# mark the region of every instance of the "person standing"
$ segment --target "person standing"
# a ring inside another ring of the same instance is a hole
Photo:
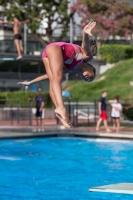
[[[28,23],[29,21],[30,20],[20,21],[19,16],[16,15],[16,17],[15,15],[13,21],[9,22],[5,22],[1,20],[0,19],[0,23],[4,24],[8,24],[13,25],[14,38],[14,42],[17,50],[18,56],[16,59],[20,59],[22,58],[23,50],[22,39],[21,32],[21,28],[24,23]]]
[[[36,98],[35,96],[36,106],[36,121],[38,127],[39,125],[42,126],[42,112],[44,105],[44,98],[42,96],[40,90],[37,94]],[[40,124],[39,122],[40,120]]]
[[[111,132],[108,126],[107,119],[106,103],[106,99],[107,93],[108,92],[104,91],[103,90],[101,98],[99,99],[98,108],[99,116],[100,116],[96,126],[96,132],[100,131],[99,130],[100,125],[102,121],[103,121],[105,128],[107,132]]]
[[[122,110],[122,106],[119,102],[119,96],[117,96],[113,99],[115,100],[109,100],[109,104],[110,103],[112,108],[111,115],[113,122],[113,131],[118,133],[120,130],[120,113]]]
[[[49,92],[53,102],[55,106],[55,113],[57,118],[59,118],[63,125],[68,128],[72,128],[72,125],[69,119],[69,117],[66,109],[64,103],[62,95],[62,87],[61,85],[63,74],[69,73],[73,71],[77,74],[84,80],[88,82],[92,82],[95,79],[96,75],[96,71],[95,67],[90,64],[89,61],[92,60],[94,51],[92,52],[91,53],[92,49],[90,47],[90,41],[89,36],[92,36],[92,31],[96,25],[96,22],[90,22],[84,27],[83,32],[82,40],[82,44],[81,46],[74,44],[63,42],[55,42],[48,45],[47,46],[44,50],[42,54],[42,58],[45,66],[46,72],[47,73],[43,75],[32,80],[28,82],[26,81],[20,82],[17,84],[29,85],[34,83],[40,81],[44,80],[48,78],[50,82],[50,88]]]

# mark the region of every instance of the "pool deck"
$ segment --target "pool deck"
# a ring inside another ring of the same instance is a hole
[[[64,126],[60,125],[57,126],[54,124],[50,126],[44,126],[40,127],[34,126],[0,126],[0,139],[9,139],[13,138],[15,139],[20,138],[24,138],[43,137],[76,137],[89,138],[93,138],[97,139],[100,138],[109,139],[128,140],[133,140],[133,127],[123,127],[122,125],[120,133],[110,132],[112,133],[106,133],[103,127],[101,127],[101,131],[97,133],[96,131],[95,133],[95,127],[75,127],[71,129],[66,129]]]

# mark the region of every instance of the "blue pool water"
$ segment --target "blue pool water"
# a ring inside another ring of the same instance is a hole
[[[133,182],[133,142],[117,142],[109,141],[66,138],[42,138],[40,139],[14,140],[4,140],[0,141],[0,200],[73,200],[114,200],[118,199],[123,200],[128,200],[133,199],[133,195],[129,195],[106,193],[88,192],[88,188],[108,184],[124,182]]]

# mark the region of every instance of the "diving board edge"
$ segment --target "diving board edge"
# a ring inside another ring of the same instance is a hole
[[[102,192],[111,193],[115,193],[128,194],[133,194],[133,191],[129,190],[117,190],[105,189],[91,188],[87,189],[90,191],[88,192]]]

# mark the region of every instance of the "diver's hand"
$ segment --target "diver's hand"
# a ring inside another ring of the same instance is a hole
[[[22,81],[24,82],[19,82],[16,84],[26,85],[30,85],[30,82],[26,81]]]
[[[0,20],[0,24],[4,23],[4,21],[2,20]]]
[[[84,30],[83,28],[84,33],[89,34],[91,36],[92,36],[92,32],[91,34],[92,29],[96,26],[96,22],[89,22],[84,28]]]

